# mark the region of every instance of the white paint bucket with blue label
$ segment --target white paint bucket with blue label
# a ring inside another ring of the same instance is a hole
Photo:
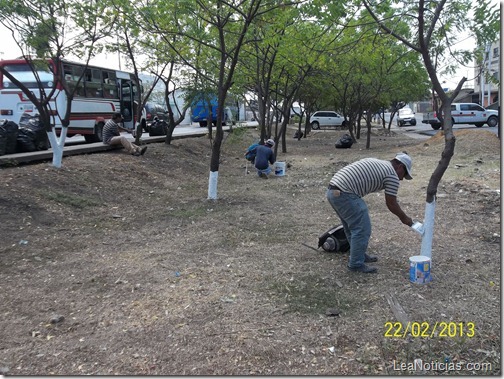
[[[275,162],[274,170],[275,176],[284,176],[285,174],[285,169],[286,167],[285,162]]]
[[[409,258],[410,266],[410,282],[418,284],[422,284],[430,282],[432,279],[430,271],[431,263],[430,258],[425,256],[413,256]]]

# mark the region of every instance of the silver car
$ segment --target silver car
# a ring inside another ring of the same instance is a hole
[[[332,111],[316,111],[310,118],[310,122],[311,128],[315,130],[320,129],[321,126],[341,126],[346,127],[346,122],[343,116],[342,116],[336,112]]]
[[[402,108],[398,110],[397,120],[397,124],[399,127],[403,126],[407,124],[414,126],[416,125],[416,121],[415,114],[410,108]]]

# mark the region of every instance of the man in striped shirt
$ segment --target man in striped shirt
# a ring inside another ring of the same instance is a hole
[[[143,155],[147,149],[147,145],[141,148],[128,140],[126,137],[121,135],[119,131],[128,131],[119,124],[124,120],[120,112],[115,112],[110,120],[106,122],[104,126],[102,135],[104,144],[113,145],[122,145],[128,153],[137,156]]]
[[[362,197],[370,193],[384,190],[386,204],[389,210],[399,218],[403,224],[410,226],[414,223],[404,212],[397,201],[397,195],[400,182],[403,178],[412,179],[411,174],[412,159],[407,153],[398,153],[395,158],[389,161],[372,158],[365,158],[348,165],[335,173],[330,182],[327,192],[327,199],[341,220],[344,228],[345,234],[350,245],[350,255],[348,265],[349,270],[367,273],[377,272],[377,268],[364,264],[370,262],[375,262],[379,259],[366,253],[371,233],[371,224],[367,206]]]

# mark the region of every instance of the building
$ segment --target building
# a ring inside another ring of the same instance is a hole
[[[483,58],[481,64],[476,63],[475,68],[475,93],[478,97],[478,103],[485,107],[498,101],[499,100],[500,74],[500,39],[488,45],[483,49]]]

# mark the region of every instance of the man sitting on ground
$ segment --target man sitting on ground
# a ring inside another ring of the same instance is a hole
[[[120,134],[120,130],[125,131],[129,131],[123,127],[118,124],[124,120],[120,112],[115,112],[110,120],[106,122],[106,123],[103,129],[103,143],[110,145],[122,145],[126,150],[130,154],[137,156],[143,155],[147,149],[147,145],[141,148],[128,140],[126,137]]]

